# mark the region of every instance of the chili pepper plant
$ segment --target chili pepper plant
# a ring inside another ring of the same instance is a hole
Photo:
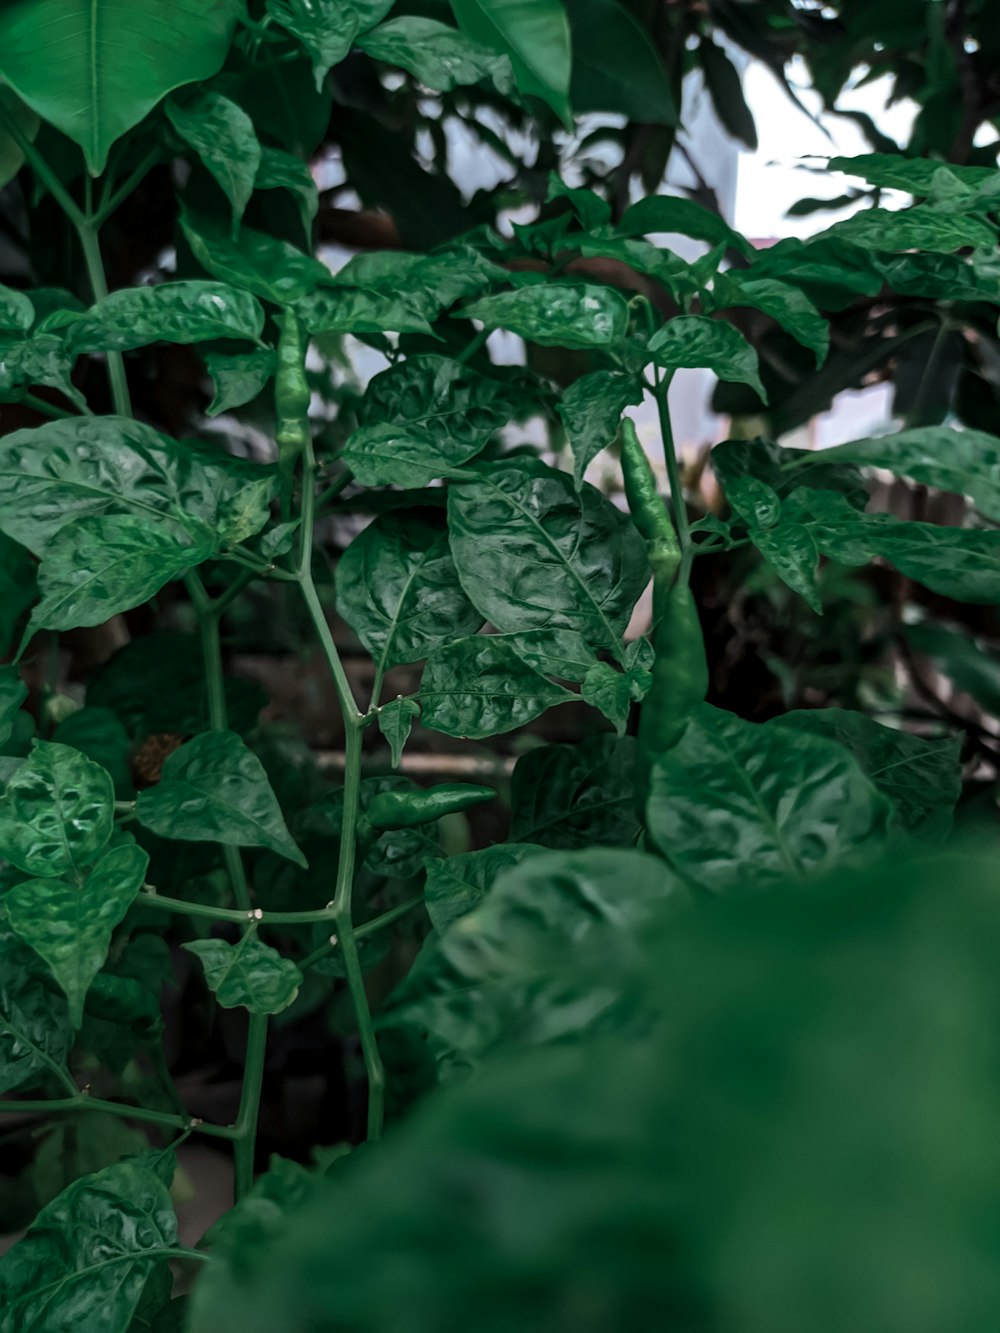
[[[432,249],[359,252],[335,273],[314,252],[316,189],[307,159],[281,137],[255,82],[263,66],[311,59],[319,86],[352,48],[436,91],[482,85],[536,115],[570,116],[557,68],[532,69],[529,15],[483,0],[432,20],[371,0],[317,5],[278,0],[250,19],[234,3],[136,4],[121,47],[44,22],[54,3],[10,3],[0,13],[0,169],[38,218],[62,214],[87,294],[31,282],[0,288],[0,396],[36,420],[0,436],[0,516],[8,661],[0,669],[0,932],[0,1111],[75,1162],[64,1127],[101,1144],[77,1179],[62,1179],[0,1265],[3,1330],[164,1329],[455,1328],[390,1270],[360,1278],[340,1251],[337,1290],[323,1283],[324,1230],[310,1230],[311,1273],[255,1310],[248,1269],[309,1208],[353,1199],[352,1236],[393,1226],[391,1169],[425,1159],[448,1178],[451,1148],[510,1165],[521,1149],[485,1126],[488,1102],[527,1115],[556,1078],[567,1140],[585,1157],[585,1118],[652,1113],[657,1099],[627,1061],[657,1024],[635,992],[636,960],[678,918],[705,922],[706,902],[738,900],[745,921],[773,887],[793,880],[798,903],[838,868],[863,877],[882,858],[932,852],[946,842],[963,782],[961,737],[939,718],[918,735],[858,709],[798,709],[755,723],[719,707],[704,637],[703,569],[739,557],[798,600],[797,617],[822,616],[844,571],[887,568],[945,602],[1000,603],[998,440],[942,420],[816,452],[769,439],[767,398],[744,315],[757,311],[822,366],[829,347],[828,320],[908,255],[928,256],[958,276],[946,327],[996,314],[997,172],[873,153],[834,165],[872,188],[903,186],[917,201],[898,210],[869,206],[808,240],[759,251],[717,215],[679,194],[644,195],[622,209],[552,173],[537,218],[507,232],[479,225]],[[335,1006],[350,1095],[363,1104],[362,1153],[323,1137],[312,1163],[259,1162],[256,1146],[269,1040],[307,998],[312,1012]],[[333,685],[344,744],[338,780],[323,779],[306,750],[269,742],[255,691],[225,670],[227,627],[246,609],[305,625]],[[163,1043],[162,988],[193,967],[207,1005],[242,1013],[242,1090],[232,1118],[195,1115],[175,1082]],[[690,367],[751,392],[760,435],[740,426],[710,456],[723,498],[713,509],[686,487],[670,427],[670,383]],[[416,736],[436,733],[474,754],[567,704],[591,710],[579,742],[524,746],[510,782],[421,784],[398,770]],[[169,184],[175,252],[154,282],[108,291],[108,224],[152,176]],[[215,389],[204,419],[180,439],[134,406],[139,348],[184,344]],[[181,1140],[232,1150],[236,1205],[202,1241],[181,1246],[169,1188]],[[72,698],[27,692],[31,671],[63,641],[124,616],[135,634]],[[873,470],[972,500],[949,527],[870,510]],[[509,840],[444,853],[449,818],[509,801]],[[330,375],[348,335],[382,366],[363,387]],[[602,1091],[579,1055],[612,1033],[619,1062]],[[606,494],[586,479],[601,454],[620,460],[624,492]],[[236,451],[212,418],[253,420],[259,449]],[[525,340],[528,364],[497,363],[496,330]],[[367,676],[344,667],[345,625],[370,657]],[[597,258],[642,278],[642,292],[594,276]],[[705,244],[694,261],[651,239],[679,234]],[[638,1327],[638,1305],[615,1305],[602,1327]],[[492,1327],[562,1327],[506,1311]],[[552,348],[572,367],[557,383],[541,370]],[[659,428],[642,440],[631,416],[646,403]],[[561,7],[546,0],[533,13],[550,37]],[[407,1062],[421,1070],[421,1098],[403,1096]],[[166,736],[158,761],[140,774],[134,758]],[[388,1098],[399,1127],[381,1147]],[[633,618],[652,581],[650,623]],[[391,985],[372,982],[392,949]],[[541,1047],[544,1066],[515,1060]]]

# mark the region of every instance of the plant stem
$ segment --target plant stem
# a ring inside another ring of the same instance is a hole
[[[248,1192],[253,1183],[255,1147],[266,1051],[268,1017],[264,1014],[250,1013],[247,1041],[243,1085],[234,1134],[235,1196],[237,1202]]]
[[[31,393],[25,393],[20,400],[26,405],[41,413],[57,419],[73,418],[81,414],[77,411],[70,410],[49,402]]]
[[[108,291],[98,237],[98,223],[94,218],[81,216],[78,221],[74,219],[81,244],[91,286],[95,301],[100,301],[108,295]],[[116,351],[106,352],[109,381],[115,413],[127,417],[132,416],[130,400],[122,354]]]
[[[671,376],[664,374],[656,367],[654,393],[659,419],[664,455],[669,481],[671,506],[681,551],[681,564],[678,574],[678,582],[687,583],[689,577],[693,550],[683,488],[670,419],[668,395]]]
[[[174,914],[242,925],[256,924],[260,928],[331,923],[336,922],[337,910],[333,903],[328,908],[286,912],[230,909],[163,896],[147,890],[138,897],[137,904]],[[423,896],[417,896],[354,928],[354,935],[357,940],[377,933],[423,903]]]
[[[104,199],[94,215],[94,222],[96,226],[102,225],[117,209],[134,190],[155,163],[160,151],[157,145],[148,152],[140,163],[118,188],[108,197]]]
[[[169,1128],[199,1133],[212,1137],[233,1139],[236,1132],[234,1128],[199,1121],[178,1113],[161,1112],[100,1099],[78,1091],[74,1096],[58,1099],[21,1099],[9,1101],[0,1101],[0,1113],[19,1113],[40,1112],[56,1114],[83,1111],[91,1111],[115,1115],[119,1117]]]

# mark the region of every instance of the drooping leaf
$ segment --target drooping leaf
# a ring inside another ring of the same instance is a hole
[[[285,189],[296,199],[300,210],[304,231],[308,233],[318,210],[318,188],[308,164],[299,157],[277,148],[263,147],[261,151],[261,161],[252,187],[256,190]]]
[[[520,92],[538,97],[549,104],[566,126],[572,122],[569,95],[571,71],[571,49],[569,24],[561,0],[451,0],[451,6],[460,28],[475,40],[510,57]]]
[[[651,195],[641,199],[627,208],[616,228],[617,235],[624,237],[631,237],[662,233],[675,233],[706,241],[712,246],[725,244],[745,255],[753,255],[753,248],[719,216],[691,200],[679,196],[663,195]]]
[[[113,830],[114,792],[112,781],[106,771],[69,746],[37,740],[28,758],[8,782],[0,799],[0,856],[31,876],[65,876],[77,882],[99,857]]]
[[[0,75],[30,107],[83,148],[90,171],[95,176],[104,170],[111,145],[144,117],[165,94],[182,85],[210,78],[224,62],[240,7],[236,0],[178,0],[165,7],[161,0],[131,0],[125,9],[109,0],[40,0],[32,5],[7,5],[0,14]]]
[[[741,272],[718,274],[714,280],[710,308],[718,310],[743,306],[759,310],[770,317],[798,341],[815,353],[817,367],[825,360],[829,347],[829,326],[814,305],[797,287],[772,279],[754,279]]]
[[[575,745],[549,745],[527,753],[516,764],[512,780],[510,839],[570,849],[599,845],[626,847],[635,844],[641,830],[634,812],[635,740],[597,734]]]
[[[150,526],[149,517],[110,514],[86,516],[64,526],[48,541],[38,577],[40,599],[30,615],[29,632],[36,629],[66,630],[105,623],[115,615],[149,601],[168,582],[204,562],[216,551],[217,543],[201,532],[192,533],[186,542],[170,525],[166,530]]]
[[[6,920],[0,920],[0,1093],[6,1093],[28,1084],[38,1084],[58,1071],[64,1071],[74,1034],[69,1022],[65,1000],[57,991],[44,983],[39,975],[41,963],[13,931]]]
[[[820,451],[785,447],[773,441],[758,438],[753,440],[732,440],[722,442],[713,449],[711,456],[712,467],[727,494],[741,478],[749,476],[765,483],[780,497],[786,496],[797,487],[805,485],[818,490],[829,490],[842,493],[854,508],[864,509],[869,499],[868,487],[858,468],[846,463],[829,463],[831,450]]]
[[[586,469],[599,452],[612,444],[616,438],[623,413],[627,406],[640,404],[643,399],[643,388],[635,378],[619,371],[598,370],[583,376],[572,384],[564,393],[557,409],[566,429],[574,455],[574,477],[579,488],[582,483]]]
[[[768,397],[759,377],[757,353],[735,327],[703,316],[681,315],[670,320],[649,340],[648,349],[657,364],[671,371],[684,367],[709,369],[723,381],[748,384],[766,404]]]
[[[67,1186],[80,1177],[92,1174],[120,1161],[146,1151],[149,1145],[146,1135],[140,1131],[129,1127],[117,1116],[80,1113],[75,1115],[62,1115],[52,1121],[34,1156],[30,1173],[32,1188],[41,1207],[50,1202]],[[166,1276],[169,1283],[169,1269],[156,1270]]]
[[[457,476],[460,465],[478,453],[483,445],[460,445],[456,439],[449,439],[446,449],[442,449],[435,437],[391,423],[359,427],[344,444],[342,457],[358,481],[365,486],[397,484],[408,488],[422,488],[437,478]]]
[[[633,695],[633,683],[627,674],[616,669],[606,662],[598,660],[588,671],[582,683],[581,697],[598,710],[612,723],[619,737],[624,736]]]
[[[710,892],[764,884],[824,872],[840,862],[877,856],[893,817],[894,806],[865,775],[848,749],[827,737],[792,731],[776,722],[758,725],[703,704],[674,748],[659,758],[653,766],[647,814],[648,833],[670,865],[690,883]]]
[[[389,514],[380,516],[357,536],[341,557],[336,569],[337,607],[381,669],[426,658],[432,651],[454,640],[477,633],[484,621],[463,591],[450,549],[446,530],[418,516]]]
[[[276,359],[272,349],[256,349],[250,352],[239,354],[205,353],[205,361],[210,375],[215,385],[215,392],[205,414],[214,417],[251,401],[261,392],[276,370]]]
[[[164,837],[190,841],[214,841],[229,845],[268,848],[306,868],[305,858],[291,838],[261,762],[234,732],[222,731],[199,735],[166,758],[160,783],[139,793],[136,810],[141,824]]]
[[[398,768],[406,742],[409,738],[414,720],[421,714],[419,704],[411,698],[401,696],[380,706],[377,715],[379,731],[390,746],[390,761],[393,768]]]
[[[826,235],[851,242],[874,250],[893,251],[917,250],[947,253],[966,247],[996,247],[997,231],[984,220],[952,211],[942,212],[925,205],[918,205],[905,210],[895,211],[879,208],[863,209],[830,228]]]
[[[183,209],[179,219],[181,229],[194,257],[204,269],[215,277],[280,306],[291,305],[331,278],[329,269],[285,240],[243,226],[234,240],[219,220]]]
[[[528,857],[541,851],[539,846],[523,843],[505,842],[479,850],[428,862],[424,896],[427,912],[436,930],[442,931],[478,906],[484,899],[499,875]]]
[[[569,186],[554,172],[550,172],[546,200],[546,204],[558,199],[564,199],[569,203],[581,226],[586,230],[604,228],[611,222],[612,214],[611,207],[603,197],[591,190]]]
[[[220,543],[239,541],[259,531],[269,516],[268,504],[275,487],[273,471],[229,456],[223,452],[191,441],[175,442],[131,418],[105,417],[53,421],[36,428],[17,431],[0,439],[0,481],[5,499],[0,515],[0,530],[37,553],[44,554],[48,543],[69,521],[101,515],[129,515],[188,539],[215,536]]]
[[[27,687],[22,678],[18,667],[11,665],[1,665],[0,670],[0,746],[5,745],[13,730],[15,718],[28,693]]]
[[[758,141],[754,119],[744,96],[740,74],[722,46],[708,35],[702,37],[698,47],[698,52],[706,86],[719,119],[728,133],[741,142],[751,151],[757,151]]]
[[[191,97],[169,97],[165,104],[166,117],[180,138],[197,153],[203,164],[216,180],[231,204],[234,235],[252,194],[262,159],[261,148],[250,116],[234,102],[216,91],[202,88]]]
[[[133,794],[129,760],[131,749],[131,741],[126,728],[111,709],[88,705],[70,714],[56,727],[52,738],[56,743],[71,746],[105,769],[113,779],[116,795],[120,799],[128,799]]]
[[[287,1008],[297,996],[304,977],[295,963],[282,957],[278,951],[260,942],[254,933],[247,931],[235,946],[222,940],[208,939],[186,943],[183,947],[199,957],[205,972],[206,981],[221,1006],[228,1008],[243,1007],[256,1014],[276,1014]]]
[[[67,998],[71,1025],[78,1030],[83,1020],[83,1008],[88,989],[106,959],[112,932],[123,918],[140,890],[148,863],[148,855],[134,844],[123,844],[105,852],[82,884],[71,884],[60,878],[32,879],[13,886],[4,899],[9,921],[19,936],[43,959]]]
[[[282,26],[300,41],[312,59],[316,86],[320,87],[330,69],[346,57],[359,34],[378,23],[391,9],[394,0],[267,0],[267,10]]]
[[[905,626],[904,633],[907,641],[916,652],[929,656],[959,690],[970,695],[989,715],[1000,715],[1000,654],[989,645],[980,643],[961,628],[927,622]]]
[[[463,316],[481,320],[486,328],[504,328],[534,343],[571,349],[611,348],[625,340],[629,315],[626,301],[615,289],[590,284],[544,282],[485,297],[462,310]]]
[[[954,807],[961,793],[960,737],[925,738],[882,725],[861,713],[847,709],[828,708],[811,710],[794,710],[780,716],[780,723],[815,735],[833,738],[850,751],[867,777],[895,806],[900,825],[921,837],[939,841],[949,832]]]
[[[264,311],[252,295],[223,283],[197,280],[187,280],[125,289],[112,293],[93,306],[69,326],[68,335],[76,352],[122,351],[160,341],[188,343],[223,338],[258,340],[264,325]]]
[[[590,645],[615,648],[649,576],[643,544],[628,517],[587,483],[577,492],[571,477],[537,460],[518,459],[477,468],[474,480],[450,488],[448,505],[451,548],[464,590],[478,610],[500,630],[511,632],[539,628],[562,628],[579,631]]]
[[[934,178],[944,165],[940,161],[885,153],[867,153],[849,157],[837,156],[830,158],[830,169],[857,176],[878,187],[897,189],[920,196],[928,195],[932,192]],[[995,180],[996,174],[993,167],[960,165],[949,162],[946,169],[971,189]]]
[[[6,332],[10,331],[25,332],[31,328],[35,318],[34,308],[31,300],[25,293],[0,284],[0,331]]]
[[[85,400],[71,379],[76,357],[74,351],[64,337],[48,333],[36,333],[27,338],[6,335],[0,338],[0,402],[20,402],[26,391],[36,386],[45,386],[57,389],[82,408]]]
[[[574,696],[529,665],[502,636],[476,635],[457,641],[432,653],[423,671],[420,688],[421,719],[424,726],[456,737],[481,739],[522,726],[555,705],[572,700]]]
[[[490,84],[502,95],[509,95],[515,88],[513,70],[509,58],[450,26],[429,18],[404,16],[381,24],[360,38],[358,45],[372,58],[407,70],[421,83],[437,91],[447,92],[458,86],[465,86],[485,82]]]
[[[5,1333],[24,1333],[45,1328],[53,1333],[88,1327],[127,1333],[146,1284],[156,1265],[169,1256],[177,1241],[177,1225],[168,1189],[173,1170],[172,1154],[160,1152],[120,1162],[74,1182],[40,1212],[25,1236],[0,1259],[0,1295]]]
[[[625,7],[614,0],[566,0],[572,37],[572,70],[570,98],[575,113],[598,111],[622,113],[631,121],[672,126],[678,124],[678,111],[663,62],[646,31]]]

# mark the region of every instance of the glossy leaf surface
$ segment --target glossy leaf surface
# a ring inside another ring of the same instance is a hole
[[[378,709],[377,719],[379,731],[390,747],[390,763],[394,769],[399,767],[405,745],[410,735],[414,721],[420,714],[420,706],[415,700],[405,697],[400,697],[384,704]]]
[[[242,227],[235,239],[219,220],[205,215],[184,211],[180,217],[180,227],[194,256],[202,267],[213,276],[280,306],[290,305],[314,290],[317,285],[330,280],[329,269],[288,242],[248,227]]]
[[[0,1092],[5,1093],[28,1084],[35,1085],[52,1078],[54,1072],[64,1070],[74,1035],[68,1019],[66,1002],[57,990],[45,984],[39,974],[42,964],[13,931],[7,921],[0,921]]]
[[[501,95],[514,91],[514,73],[509,58],[447,25],[430,18],[403,16],[384,23],[360,38],[358,45],[372,58],[407,70],[421,83],[437,91],[446,92],[457,87],[488,81]]]
[[[539,97],[551,107],[565,124],[570,118],[569,92],[571,68],[570,30],[565,10],[559,0],[451,0],[451,6],[460,27],[474,39],[510,56],[520,91]]]
[[[606,735],[591,736],[575,745],[548,745],[520,757],[512,778],[510,837],[519,842],[537,843],[556,848],[574,849],[597,845],[631,847],[639,837],[640,829],[634,813],[635,740],[629,737],[619,739]]]
[[[678,112],[663,63],[647,32],[626,7],[615,0],[566,0],[572,35],[572,71],[570,97],[574,112],[601,111],[623,113],[628,119],[648,124],[677,125]]]
[[[269,349],[257,349],[251,352],[240,354],[206,353],[205,358],[206,366],[215,386],[214,396],[205,413],[210,417],[217,416],[234,408],[250,402],[258,396],[274,373],[276,366],[275,354]]]
[[[295,999],[304,977],[294,962],[281,956],[278,951],[264,944],[251,932],[246,932],[236,945],[214,939],[200,940],[187,943],[182,947],[198,956],[204,969],[206,981],[220,1005],[226,1008],[243,1007],[256,1014],[276,1014],[288,1007]]]
[[[452,736],[481,739],[514,729],[527,723],[554,705],[572,700],[572,694],[531,667],[502,636],[476,635],[458,641],[438,650],[429,657],[422,676],[419,695],[422,725]]]
[[[648,348],[657,364],[671,371],[681,368],[702,368],[710,370],[723,381],[748,384],[766,404],[767,396],[759,377],[757,353],[734,326],[706,318],[705,316],[675,316],[650,339]]]
[[[258,340],[264,325],[264,312],[253,296],[223,283],[188,280],[126,289],[112,293],[93,306],[69,326],[68,335],[76,352],[122,351],[160,341],[186,343],[223,338]]]
[[[570,349],[613,348],[624,340],[628,323],[628,307],[623,297],[612,288],[586,284],[539,283],[484,298],[463,309],[463,316],[481,320],[486,328],[503,328],[540,345],[562,347]]]
[[[12,732],[16,715],[28,693],[27,687],[21,677],[19,669],[12,665],[2,665],[0,669],[0,746],[5,745]]]
[[[590,463],[601,451],[615,442],[625,407],[641,404],[644,391],[636,379],[619,371],[597,370],[581,377],[563,393],[558,409],[573,451],[574,463],[574,476],[579,486]]]
[[[37,740],[30,755],[7,784],[0,800],[0,856],[31,876],[66,877],[79,882],[87,868],[98,859],[113,830],[114,792],[112,781],[106,771],[70,746]]]
[[[234,233],[252,194],[262,159],[261,148],[251,119],[244,110],[228,98],[210,89],[201,89],[191,98],[170,97],[165,104],[166,117],[179,137],[193,149],[224,192],[231,205]]]
[[[330,69],[346,57],[359,34],[379,22],[391,9],[394,0],[267,0],[267,12],[301,42],[311,58],[317,87],[321,85]]]

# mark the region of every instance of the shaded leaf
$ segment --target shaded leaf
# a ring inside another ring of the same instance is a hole
[[[214,396],[206,411],[207,416],[214,417],[253,400],[259,395],[276,370],[276,359],[272,349],[256,349],[250,352],[241,354],[206,353],[204,360],[215,386]]]
[[[125,727],[111,709],[89,705],[72,713],[57,726],[52,737],[54,742],[74,748],[106,770],[113,779],[116,795],[120,799],[129,799],[132,793],[130,765],[131,740]]]
[[[916,652],[930,657],[958,689],[968,694],[990,715],[1000,716],[1000,655],[988,645],[979,642],[958,626],[923,622],[905,627],[904,634],[907,641]]]
[[[709,36],[703,36],[697,48],[707,88],[718,118],[728,133],[741,142],[751,151],[757,151],[758,141],[753,117],[744,96],[740,74],[722,46]]]
[[[247,931],[236,945],[213,938],[185,943],[182,947],[198,956],[204,969],[207,983],[220,1005],[226,1008],[243,1007],[256,1014],[277,1014],[293,1003],[303,980],[302,974],[294,962],[283,958],[278,951],[260,942],[252,931]]]
[[[572,72],[570,98],[575,113],[594,111],[620,112],[632,121],[673,126],[678,124],[678,111],[664,65],[647,32],[625,7],[614,0],[566,0],[572,36]]]
[[[597,454],[615,441],[625,407],[643,402],[643,390],[640,382],[634,377],[619,371],[597,370],[576,380],[563,394],[557,409],[566,430],[574,455],[574,477],[579,488],[589,464]]]
[[[571,122],[569,96],[571,65],[570,32],[565,10],[560,0],[451,0],[451,7],[461,29],[477,41],[509,56],[521,92],[539,97],[549,105],[567,127]]]
[[[12,665],[0,665],[0,746],[5,745],[12,733],[16,716],[28,693],[27,687],[21,677],[19,667]]]
[[[485,297],[462,310],[463,317],[478,319],[489,329],[504,328],[534,343],[572,349],[609,348],[621,343],[626,336],[629,314],[625,300],[615,289],[588,284],[544,282]]]
[[[628,675],[616,669],[607,662],[599,661],[591,666],[582,682],[581,697],[598,710],[612,723],[619,737],[624,736],[633,695],[632,682]]]
[[[203,268],[215,277],[280,306],[293,304],[322,284],[331,280],[331,274],[325,266],[288,242],[244,226],[234,240],[218,219],[183,210],[178,221],[194,257]]]
[[[378,707],[377,719],[380,733],[390,746],[390,761],[393,768],[398,768],[402,757],[403,750],[410,734],[414,720],[421,714],[419,704],[413,699],[401,696]]]
[[[406,69],[420,82],[436,91],[447,92],[456,87],[488,82],[502,95],[509,95],[515,88],[513,70],[509,59],[454,28],[430,18],[404,16],[384,23],[360,38],[358,46],[374,59]]]
[[[670,195],[651,195],[639,200],[627,208],[616,228],[618,236],[629,237],[663,233],[676,233],[705,241],[712,246],[724,244],[749,257],[754,254],[753,247],[721,217],[689,199]]]
[[[461,447],[454,441],[450,441],[445,452],[434,438],[395,424],[377,424],[361,427],[352,433],[343,447],[342,457],[359,482],[366,486],[397,484],[404,487],[421,488],[434,479],[457,475],[457,468],[481,450],[483,444]]]
[[[532,668],[502,636],[476,635],[455,642],[434,652],[428,659],[422,675],[419,695],[423,726],[458,737],[480,739],[511,730],[527,723],[554,705],[572,700],[573,695]]]
[[[256,190],[285,189],[296,199],[300,212],[304,230],[307,234],[318,211],[318,188],[308,164],[300,158],[283,150],[264,146],[261,151],[261,161],[252,187]]]
[[[817,367],[822,364],[828,354],[830,333],[828,324],[810,300],[797,288],[773,279],[757,279],[738,273],[719,273],[714,280],[709,309],[722,309],[745,306],[756,309],[767,315],[801,343],[815,353]]]
[[[6,1093],[30,1083],[34,1085],[44,1081],[42,1076],[64,1071],[68,1054],[74,1039],[64,998],[54,989],[44,983],[38,974],[41,963],[13,931],[6,919],[0,919],[0,1093]]]
[[[312,60],[316,86],[320,87],[330,69],[345,58],[361,32],[379,22],[391,9],[394,0],[267,0],[267,11],[288,31],[300,41]]]
[[[435,929],[442,931],[477,907],[486,896],[498,876],[527,857],[538,853],[542,850],[539,846],[524,843],[506,842],[480,850],[428,861],[424,895],[426,910]]]
[[[261,149],[251,119],[241,107],[218,92],[203,87],[190,98],[168,97],[164,107],[167,118],[180,138],[193,149],[224,192],[232,207],[232,226],[235,233],[252,194],[262,159]]]
[[[918,250],[947,253],[966,247],[983,246],[993,248],[997,242],[996,230],[981,219],[951,211],[942,213],[924,204],[904,210],[895,211],[878,208],[863,209],[828,229],[826,235],[850,241],[858,245],[886,251]]]
[[[519,759],[512,778],[510,839],[570,849],[599,845],[626,847],[635,844],[641,831],[634,812],[635,739],[596,735],[574,745],[549,745],[530,752]]]
[[[24,293],[0,284],[0,330],[25,332],[31,328],[35,318],[34,308],[31,299]]]

